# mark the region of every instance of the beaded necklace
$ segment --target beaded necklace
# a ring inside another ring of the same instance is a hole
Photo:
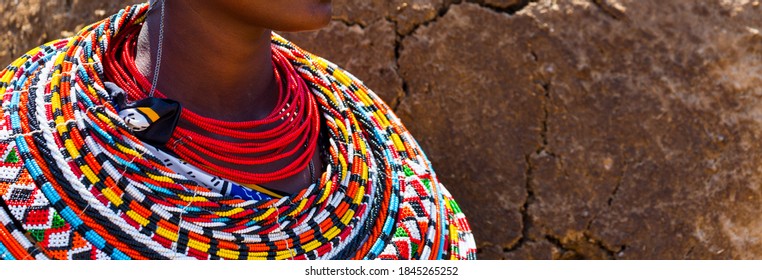
[[[141,25],[149,5],[143,4],[129,7],[107,19],[85,28],[73,37],[48,43],[25,54],[0,73],[3,117],[0,126],[0,259],[164,259],[187,258],[211,259],[472,259],[475,255],[475,243],[466,219],[449,193],[440,183],[420,147],[387,105],[355,78],[328,61],[305,52],[277,35],[272,36],[273,48],[286,58],[309,88],[317,106],[327,138],[326,167],[317,184],[284,198],[255,201],[242,200],[211,191],[164,166],[132,133],[115,109],[104,85],[104,60],[115,36],[132,26]]]
[[[290,177],[306,169],[316,149],[319,130],[319,118],[316,104],[305,83],[282,53],[274,48],[273,53],[274,76],[278,84],[279,93],[277,105],[269,115],[260,120],[237,122],[228,122],[204,117],[183,107],[180,118],[186,120],[193,128],[206,132],[200,134],[189,127],[177,127],[172,135],[166,148],[184,160],[212,174],[245,184],[264,184]],[[113,81],[127,93],[128,98],[134,101],[148,98],[151,88],[158,98],[166,98],[137,69],[134,59],[140,25],[135,25],[121,32],[114,40],[114,46],[106,52],[105,73],[107,80]],[[283,165],[273,171],[260,173],[247,172],[214,164],[213,160],[243,166],[271,166],[276,164]],[[206,135],[219,135],[233,141],[222,140]],[[279,163],[288,158],[294,158],[286,164]]]

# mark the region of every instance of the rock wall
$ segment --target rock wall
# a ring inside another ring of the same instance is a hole
[[[684,259],[731,259],[762,258],[762,195],[760,185],[762,178],[762,81],[762,8],[757,0],[682,1],[678,0],[335,0],[335,18],[329,26],[318,32],[285,34],[298,44],[349,69],[392,105],[429,155],[442,181],[448,186],[469,218],[483,259]],[[33,46],[67,34],[131,1],[70,0],[66,1],[0,0],[0,64],[4,64]]]

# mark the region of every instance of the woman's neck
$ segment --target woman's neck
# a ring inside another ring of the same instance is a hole
[[[195,9],[189,1],[165,1],[163,41],[160,43],[161,23],[161,4],[157,0],[156,7],[149,14],[139,36],[136,63],[140,72],[150,80],[153,80],[159,44],[163,43],[160,71],[156,88],[169,98],[179,101],[186,108],[207,117],[230,121],[240,121],[264,118],[276,106],[278,90],[273,71],[271,52],[271,30],[249,26],[230,18],[205,9]]]

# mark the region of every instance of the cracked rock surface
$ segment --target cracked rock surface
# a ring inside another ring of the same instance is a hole
[[[447,185],[470,220],[482,259],[762,259],[762,188],[762,144],[762,19],[762,8],[757,0],[726,1],[638,0],[335,0],[334,21],[321,31],[284,35],[302,47],[347,68],[391,105],[427,152],[442,182]],[[33,46],[66,35],[132,1],[68,1],[0,0],[0,64],[6,64]]]

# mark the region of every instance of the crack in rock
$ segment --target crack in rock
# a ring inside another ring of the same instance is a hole
[[[612,19],[618,21],[626,21],[627,19],[625,13],[616,7],[608,3],[608,0],[590,0],[592,4],[599,8],[604,14],[608,16]]]
[[[395,60],[396,70],[399,74],[400,65],[399,60],[403,48],[402,43],[404,39],[415,34],[418,29],[422,27],[431,25],[437,21],[447,13],[453,5],[461,4],[467,2],[476,4],[483,8],[496,12],[504,14],[513,15],[522,10],[532,3],[537,2],[537,0],[522,0],[515,4],[504,7],[499,7],[484,3],[481,1],[472,1],[454,0],[447,2],[437,12],[437,16],[429,20],[417,23],[411,28],[409,32],[401,33],[399,27],[399,23],[388,15],[382,19],[394,24],[394,29],[397,35],[395,46]],[[401,105],[406,97],[410,95],[408,83],[403,77],[402,82],[403,95],[392,101],[393,104],[390,106],[394,111],[398,111],[399,106]],[[336,17],[333,20],[337,20],[348,26],[357,25],[364,29],[363,24],[351,22],[347,19]],[[532,52],[535,62],[537,59],[536,53]],[[550,85],[542,84],[546,91],[547,97],[547,87]],[[547,130],[546,123],[543,121],[543,129]],[[547,109],[545,112],[547,118]],[[548,142],[543,138],[546,144]]]
[[[533,218],[529,211],[529,207],[535,200],[535,193],[533,185],[534,179],[534,171],[535,167],[532,158],[535,155],[549,155],[555,158],[555,155],[547,151],[548,141],[548,120],[550,116],[549,104],[550,100],[550,93],[551,81],[542,81],[540,85],[543,91],[541,95],[542,101],[542,107],[543,115],[540,121],[540,129],[539,134],[540,142],[536,151],[525,156],[525,162],[527,166],[525,172],[525,184],[526,198],[520,210],[522,224],[521,237],[516,243],[504,249],[504,253],[508,253],[520,249],[527,242],[531,240],[530,231],[533,225]],[[530,53],[534,61],[538,62],[539,58],[538,54],[532,49]],[[538,68],[542,66],[538,65]]]
[[[605,244],[600,240],[593,237],[587,232],[586,232],[582,235],[586,238],[587,238],[589,243],[596,245],[598,249],[599,249],[605,254],[608,259],[617,259],[617,255],[624,251],[627,247],[626,245],[621,246],[618,250],[613,250],[611,249]]]
[[[537,2],[537,0],[520,0],[516,2],[518,3],[509,4],[506,6],[499,6],[491,3],[487,3],[483,0],[476,1],[472,0],[467,1],[473,3],[474,3],[484,8],[486,8],[499,13],[503,13],[513,15],[519,12],[525,8],[531,3]]]
[[[481,7],[495,12],[504,14],[513,15],[527,7],[531,3],[538,1],[536,0],[522,0],[515,4],[505,7],[501,7],[485,3],[482,1],[475,1],[471,0],[467,1],[459,0],[454,0],[447,3],[437,11],[437,16],[429,20],[424,21],[414,24],[410,31],[402,34],[403,38],[409,35],[414,34],[416,30],[423,26],[427,26],[435,22],[447,13],[453,5],[461,4],[467,2],[476,4]],[[400,30],[396,29],[398,32]]]
[[[534,168],[531,159],[532,155],[530,154],[525,156],[525,161],[527,165],[525,176],[526,180],[525,182],[526,198],[521,208],[519,209],[522,223],[521,236],[517,242],[508,246],[508,247],[503,250],[504,253],[508,253],[520,249],[530,239],[529,232],[532,226],[532,216],[528,213],[529,207],[535,200],[534,189],[532,186],[533,178],[533,172]]]
[[[557,238],[550,235],[545,235],[544,238],[558,249],[560,253],[558,259],[585,259],[585,257],[580,253],[573,248],[570,248],[565,245]]]
[[[398,112],[398,107],[402,104],[404,100],[409,94],[409,86],[407,80],[400,75],[400,71],[401,67],[400,60],[402,49],[402,41],[405,37],[398,32],[398,23],[390,18],[383,19],[393,24],[395,32],[395,44],[394,48],[395,64],[395,70],[400,77],[402,82],[402,96],[397,96],[392,102],[390,106],[393,110],[393,111]]]
[[[586,226],[586,231],[590,231],[592,225],[599,215],[605,210],[611,207],[615,198],[618,193],[624,177],[629,167],[629,163],[625,160],[622,170],[621,174],[618,176],[617,181],[613,189],[608,198],[606,203],[607,207],[596,212],[593,216],[588,222]]]
[[[683,259],[689,259],[689,257],[693,251],[695,247],[696,246],[691,246],[688,251],[684,254]]]
[[[617,180],[616,184],[607,201],[607,204],[609,208],[612,204],[614,199],[619,191],[621,185],[624,177],[628,169],[629,165],[627,161],[625,161],[623,166],[621,175],[617,178]]]
[[[400,33],[400,31],[397,27],[397,23],[395,20],[395,30],[398,34],[403,39],[410,35],[414,34],[420,27],[427,26],[436,22],[448,12],[452,5],[457,3],[451,2],[445,5],[438,10],[437,14],[434,18],[414,24],[412,28],[408,32]]]
[[[356,26],[360,28],[360,29],[364,29],[368,26],[359,22],[355,22],[350,20],[346,18],[340,17],[333,17],[331,20],[335,22],[339,22],[343,24],[347,27],[352,27]]]

